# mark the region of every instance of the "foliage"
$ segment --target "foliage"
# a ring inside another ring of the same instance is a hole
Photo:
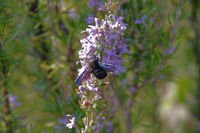
[[[199,57],[199,25],[198,21],[200,12],[198,8],[199,2],[179,0],[169,1],[145,0],[110,0],[106,1],[96,0],[70,0],[66,1],[62,0],[37,0],[25,1],[5,0],[0,2],[0,133],[29,132],[54,132],[58,133],[69,132],[93,132],[97,133],[116,132],[125,132],[129,133],[134,132],[148,132],[152,133],[169,132],[198,132],[200,127],[198,123],[200,106],[197,101],[199,98]],[[111,74],[101,81],[92,75],[78,87],[75,83],[77,77],[88,67],[89,61],[89,54],[96,55],[102,63],[106,63],[115,67],[118,71]],[[86,33],[80,32],[86,29]],[[92,48],[88,48],[89,42]]]

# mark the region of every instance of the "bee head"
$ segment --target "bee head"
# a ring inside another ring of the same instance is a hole
[[[95,56],[90,56],[89,59],[89,66],[93,69],[98,67],[98,65],[99,59],[94,55]]]

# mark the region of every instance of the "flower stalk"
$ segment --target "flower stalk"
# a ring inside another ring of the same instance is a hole
[[[86,129],[82,129],[82,132],[85,133],[93,132],[93,130],[97,119],[96,117],[100,111],[96,108],[103,108],[104,103],[101,102],[102,96],[102,90],[105,86],[104,80],[99,80],[97,77],[98,72],[95,76],[96,71],[103,72],[107,71],[106,75],[110,76],[110,70],[114,75],[119,75],[121,71],[123,74],[127,69],[121,64],[124,62],[123,57],[123,53],[130,53],[128,49],[129,45],[125,42],[127,41],[124,37],[124,31],[126,30],[127,24],[122,21],[124,17],[120,16],[116,16],[110,13],[104,17],[106,18],[101,20],[98,18],[93,18],[94,22],[91,24],[89,24],[85,31],[81,32],[84,34],[84,38],[80,40],[82,48],[79,52],[79,57],[80,61],[78,63],[83,67],[78,70],[79,72],[78,81],[75,83],[80,84],[79,88],[77,89],[77,93],[79,94],[81,99],[80,102],[81,107],[86,113],[86,117],[82,119]],[[97,60],[96,64],[98,67],[93,69],[94,64],[91,63],[91,58],[95,57]]]

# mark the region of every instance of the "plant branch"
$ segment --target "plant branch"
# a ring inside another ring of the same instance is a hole
[[[5,79],[4,80],[2,83],[2,88],[4,89],[3,91],[4,101],[5,106],[4,107],[4,111],[6,118],[7,118],[9,119],[5,119],[6,125],[6,133],[10,133],[14,132],[12,130],[12,122],[9,118],[9,117],[11,113],[11,111],[9,99],[9,92],[7,86],[7,78],[8,68],[6,59],[4,59],[4,56],[0,61],[1,61],[2,67],[1,73],[1,77]],[[1,42],[0,44],[0,53],[4,53],[3,48],[3,46]]]
[[[175,23],[174,26],[172,30],[173,30],[172,33],[170,43],[170,45],[166,52],[168,54],[164,55],[164,56],[162,61],[158,67],[154,70],[153,74],[154,74],[151,78],[147,77],[144,81],[143,84],[141,84],[138,88],[138,90],[142,88],[143,88],[149,84],[149,83],[154,82],[158,79],[159,79],[156,74],[161,70],[162,70],[163,66],[166,65],[167,61],[168,62],[170,54],[170,52],[172,49],[174,45],[175,41],[175,37],[178,27],[178,20],[180,13],[180,11],[181,9],[177,10],[176,11]],[[182,7],[181,5],[180,9]]]

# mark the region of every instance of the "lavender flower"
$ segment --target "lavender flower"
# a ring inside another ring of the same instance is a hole
[[[21,106],[22,103],[20,102],[18,102],[18,97],[17,96],[13,96],[11,93],[9,96],[9,102],[13,103],[14,107],[15,108],[19,106]]]
[[[103,2],[100,0],[91,0],[90,4],[90,8],[95,7],[93,6],[98,7],[99,12],[100,11],[103,11],[103,13],[106,9]]]
[[[90,7],[96,6],[98,4],[98,0],[91,0],[90,5]]]
[[[140,19],[136,18],[135,23],[136,24],[141,24],[142,23]]]
[[[89,25],[93,24],[95,20],[94,21],[94,17],[93,14],[90,14],[88,18],[86,20]]]
[[[141,18],[142,19],[136,18],[135,23],[136,24],[146,24],[146,21],[148,17],[145,13]],[[141,16],[141,14],[138,15]]]
[[[68,119],[68,121],[66,125],[66,127],[70,129],[74,127],[75,127],[75,117],[71,116],[73,115],[68,114],[67,117],[72,119]]]
[[[118,70],[114,73],[119,75],[119,72],[125,72],[126,70],[124,66],[121,65],[124,61],[121,56],[125,53],[130,53],[128,49],[129,44],[126,44],[126,40],[124,38],[124,32],[127,26],[127,24],[123,23],[123,17],[118,17],[112,14],[111,14],[107,16],[101,22],[99,18],[94,18],[95,22],[94,25],[88,25],[88,29],[87,27],[85,31],[81,32],[88,34],[82,39],[80,41],[82,45],[82,49],[79,51],[79,55],[80,61],[82,68],[79,69],[79,75],[82,74],[85,69],[88,68],[89,60],[90,57],[93,56],[99,57],[102,61],[104,63],[108,64],[112,64]],[[98,81],[95,77],[91,75],[89,79],[79,87],[78,94],[80,95],[81,99],[81,107],[87,109],[88,109],[88,105],[89,105],[102,97],[102,93],[101,90],[96,84]],[[86,95],[87,91],[93,92],[94,93],[94,97],[89,99]],[[97,106],[94,104],[91,105],[94,109]]]
[[[88,35],[84,39],[80,40],[83,49],[79,51],[79,57],[81,61],[82,69],[79,69],[79,74],[83,72],[86,67],[87,67],[89,59],[89,55],[95,55],[100,58],[100,52],[103,52],[104,55],[103,60],[104,63],[112,64],[121,72],[125,72],[125,68],[121,65],[124,61],[122,59],[122,54],[125,53],[129,53],[128,47],[129,45],[124,41],[126,41],[123,36],[124,36],[124,32],[127,26],[127,24],[123,23],[123,17],[118,17],[111,14],[101,21],[97,18],[95,18],[95,25],[89,25],[87,29],[82,33],[85,33],[85,31]]]
[[[105,11],[105,7],[102,1],[100,1],[99,4],[98,10],[105,12],[103,11]]]
[[[78,73],[79,77],[89,66],[91,57],[95,56],[99,58],[102,62],[108,64],[112,64],[117,70],[114,74],[118,74],[121,72],[125,72],[126,70],[124,66],[122,64],[124,61],[122,57],[124,53],[130,53],[128,49],[129,45],[125,42],[127,41],[124,37],[124,31],[126,30],[127,26],[128,25],[123,22],[123,17],[119,17],[112,14],[105,16],[105,19],[100,20],[99,18],[93,18],[93,16],[89,17],[88,22],[88,28],[85,28],[87,29],[81,33],[85,34],[84,38],[80,40],[82,48],[79,52],[79,59],[80,59],[79,63],[83,66],[79,69],[78,68],[79,75]],[[102,94],[103,94],[99,85],[99,80],[95,79],[97,78],[91,74],[89,77],[84,80],[77,90],[77,92],[80,96],[81,98],[80,105],[81,103],[81,108],[85,109],[86,113],[87,111],[91,112],[82,120],[85,126],[85,128],[81,130],[86,133],[92,125],[96,118],[90,119],[88,118],[91,118],[92,109],[94,111],[97,107],[96,103],[98,103],[96,101],[102,98]],[[69,128],[73,127],[75,123],[75,119],[73,116],[70,121],[66,126]],[[97,6],[97,2],[96,0],[92,0],[89,6],[93,5]],[[102,4],[100,1],[99,5],[99,9],[104,10],[103,2]],[[112,124],[109,125],[109,126],[112,131]]]

